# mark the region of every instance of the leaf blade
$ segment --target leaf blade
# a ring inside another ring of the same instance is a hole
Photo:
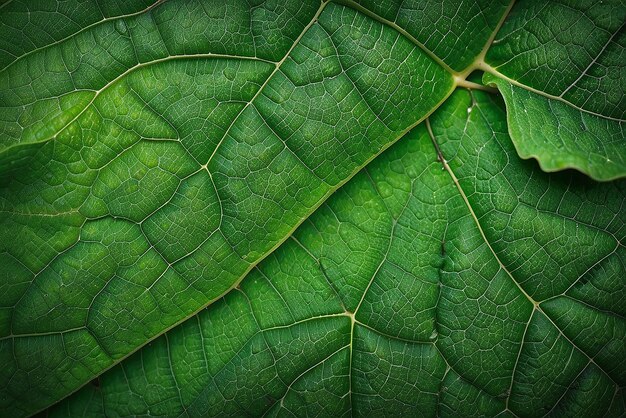
[[[624,131],[625,109],[623,56],[626,50],[626,16],[621,2],[580,2],[575,5],[557,1],[544,4],[521,2],[514,7],[485,58],[484,69],[490,74],[485,76],[485,81],[497,85],[507,102],[510,133],[522,158],[536,158],[545,170],[554,171],[572,168],[579,170],[597,180],[606,181],[626,176],[624,146],[626,135]]]
[[[155,343],[159,348],[147,347],[102,377],[101,395],[108,410],[123,414],[146,414],[146,406],[120,394],[129,394],[146,377],[137,365],[147,357],[159,361],[184,384],[188,398],[172,410],[204,415],[268,414],[333,411],[335,415],[393,414],[422,408],[430,416],[451,411],[532,415],[539,411],[608,411],[611,395],[623,379],[619,353],[611,361],[589,348],[588,325],[613,347],[620,345],[623,317],[612,325],[602,326],[609,310],[623,297],[624,286],[617,270],[611,281],[593,271],[563,270],[571,286],[551,290],[529,279],[498,243],[517,230],[537,241],[546,252],[559,251],[562,257],[579,257],[568,244],[551,239],[550,228],[519,228],[520,220],[509,223],[485,222],[490,212],[502,212],[513,199],[530,199],[538,218],[549,223],[556,212],[565,216],[572,207],[558,205],[562,194],[572,193],[587,204],[603,204],[607,213],[622,206],[624,182],[597,184],[574,174],[544,174],[533,162],[519,160],[507,134],[503,104],[483,93],[460,90],[430,119],[431,131],[420,125],[339,190],[271,256],[258,265],[240,287],[194,320],[181,325]],[[585,223],[607,230],[601,233],[611,239],[624,235],[623,214],[593,218],[598,210],[587,207],[565,222],[579,225],[579,236],[564,234],[576,246],[595,234]],[[558,304],[571,295],[585,301],[595,313],[584,322],[567,317],[585,312]],[[590,286],[610,288],[612,302],[582,290]],[[551,264],[540,261],[527,268],[550,275]],[[597,391],[598,397],[581,397],[578,387]],[[374,260],[357,265],[371,246]],[[618,270],[623,263],[621,252],[610,257]],[[171,350],[173,367],[164,364],[167,347]],[[162,399],[171,399],[176,387],[170,385]],[[302,302],[303,295],[317,295],[309,304]],[[196,348],[191,359],[186,346]],[[597,253],[595,262],[603,263],[602,254]],[[193,379],[183,371],[196,370]],[[445,157],[445,171],[437,155]],[[205,361],[207,368],[191,366]],[[356,296],[346,288],[358,287]],[[159,385],[158,375],[150,383]]]

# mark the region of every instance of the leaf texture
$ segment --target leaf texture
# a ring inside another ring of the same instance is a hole
[[[7,416],[31,415],[58,402],[47,415],[123,415],[414,415],[615,415],[623,413],[624,357],[624,181],[600,184],[573,172],[547,174],[525,158],[534,157],[545,172],[575,168],[600,181],[625,176],[623,39],[626,11],[619,1],[591,2],[355,0],[293,1],[259,0],[249,1],[194,0],[47,2],[11,0],[0,5],[0,356],[0,411]]]
[[[524,158],[536,158],[545,170],[552,171],[575,168],[597,180],[609,180],[626,176],[626,136],[624,132],[626,120],[626,72],[623,65],[626,59],[626,8],[621,0],[600,2],[588,1],[558,1],[544,2],[522,1],[516,4],[487,54],[484,67],[501,79],[488,75],[485,81],[495,84],[501,91],[507,103],[510,133],[520,155]]]
[[[624,263],[624,182],[598,185],[573,172],[556,176],[542,173],[535,163],[518,159],[507,133],[503,105],[485,93],[460,90],[424,125],[420,125],[351,180],[314,213],[281,247],[256,267],[235,291],[145,348],[100,378],[98,388],[90,385],[51,412],[65,414],[81,405],[111,415],[258,416],[399,416],[418,412],[423,416],[545,415],[604,416],[625,379]],[[598,217],[597,207],[614,216]]]

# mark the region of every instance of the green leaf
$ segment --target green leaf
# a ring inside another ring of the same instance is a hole
[[[498,87],[507,104],[508,126],[518,153],[523,158],[536,158],[544,171],[558,171],[567,168],[575,168],[597,180],[604,181],[626,176],[626,154],[624,150],[626,146],[626,124],[610,120],[574,109],[568,104],[531,92],[490,74],[485,74],[485,81]]]
[[[9,416],[30,415],[79,392],[49,411],[61,415],[279,413],[283,407],[299,415],[463,414],[534,413],[540,408],[575,415],[620,414],[624,369],[624,317],[623,181],[600,185],[572,173],[548,175],[515,155],[508,133],[521,157],[536,156],[545,171],[574,167],[604,181],[624,175],[623,7],[617,2],[536,5],[532,2],[358,0],[222,2],[178,0],[47,2],[9,0],[0,6],[0,356],[0,411]],[[492,85],[498,85],[509,109],[505,110]],[[552,69],[563,63],[562,77]]]
[[[350,8],[332,3],[264,3],[256,7],[164,2],[141,12],[93,21],[87,13],[72,17],[82,26],[56,35],[54,43],[28,31],[21,42],[39,45],[15,59],[6,56],[0,76],[0,99],[4,108],[2,154],[21,157],[3,167],[0,260],[4,267],[0,322],[3,391],[2,407],[28,412],[42,408],[72,392],[150,340],[228,292],[327,197],[359,169],[437,107],[454,89],[453,75],[397,31]],[[26,26],[30,15],[19,12],[21,4],[8,4],[3,12],[6,20],[15,13]],[[25,388],[37,389],[35,401]]]
[[[626,72],[623,67],[626,57],[626,8],[621,0],[597,2],[592,0],[574,2],[561,0],[546,2],[521,1],[514,7],[486,56],[484,68],[494,74],[486,74],[485,81],[496,85],[502,93],[507,104],[510,134],[521,157],[537,159],[544,170],[551,171],[574,168],[598,180],[609,180],[626,176]]]
[[[239,288],[102,376],[97,387],[91,385],[51,411],[52,416],[81,408],[97,408],[111,415],[268,416],[404,416],[420,411],[423,416],[545,415],[601,416],[608,410],[617,388],[626,382],[624,305],[624,217],[625,182],[598,185],[574,173],[547,176],[534,163],[518,159],[507,134],[503,106],[487,94],[460,90],[425,125],[420,125],[341,188],[269,257],[252,270]],[[613,217],[597,217],[599,210]]]

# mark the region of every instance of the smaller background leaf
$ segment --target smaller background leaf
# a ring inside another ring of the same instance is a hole
[[[570,168],[577,169],[597,180],[604,181],[626,176],[626,134],[623,123],[578,110],[563,101],[555,100],[514,85],[491,74],[485,74],[483,82],[497,85],[505,100],[507,108],[508,129],[518,154],[524,159],[533,158],[537,159],[542,169],[549,172]]]

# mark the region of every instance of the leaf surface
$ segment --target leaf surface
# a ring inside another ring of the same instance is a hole
[[[262,258],[269,253],[328,196],[360,168],[436,108],[454,90],[454,76],[400,32],[352,8],[333,3],[262,3],[252,9],[242,4],[208,6],[200,3],[164,2],[127,14],[102,12],[102,19],[94,22],[90,14],[67,15],[82,22],[83,29],[55,34],[55,41],[39,39],[18,57],[6,56],[0,78],[0,100],[6,116],[2,123],[3,180],[0,207],[3,212],[0,251],[3,275],[0,353],[2,357],[3,407],[32,412],[72,392],[150,340],[225,294]],[[18,3],[6,5],[5,16],[16,13],[29,25]],[[25,388],[36,388],[40,395],[33,401]],[[35,34],[25,31],[23,44]],[[7,37],[13,25],[4,24]]]
[[[508,137],[523,158],[535,157],[546,172],[574,167],[601,181],[624,176],[623,27],[626,12],[619,2],[552,2],[367,0],[226,2],[169,0],[123,2],[98,0],[56,3],[10,0],[0,6],[0,357],[0,411],[13,417],[38,412],[93,381],[55,411],[65,416],[84,409],[89,415],[267,413],[379,415],[412,413],[418,405],[426,415],[462,412],[491,415],[506,411],[526,416],[540,407],[579,414],[620,411],[619,390],[624,378],[623,181],[601,185],[571,173],[546,175],[531,162],[519,162]],[[501,91],[508,109],[498,100],[493,84]]]
[[[485,93],[460,90],[424,125],[420,125],[351,180],[314,213],[282,246],[250,272],[239,288],[102,376],[97,387],[90,385],[51,412],[51,416],[87,406],[112,415],[269,416],[399,416],[419,410],[423,416],[493,416],[501,413],[520,416],[554,415],[601,416],[608,411],[616,391],[625,381],[624,263],[624,182],[598,185],[575,173],[548,176],[532,162],[518,159],[507,133],[503,105]],[[597,206],[613,217],[597,217]]]
[[[521,157],[537,159],[544,170],[552,171],[575,168],[598,180],[609,180],[626,176],[626,72],[623,64],[626,60],[626,8],[621,0],[599,2],[591,1],[558,1],[545,2],[523,1],[516,3],[486,55],[484,68],[498,77],[487,75],[484,81],[497,85],[507,102],[510,134]]]

